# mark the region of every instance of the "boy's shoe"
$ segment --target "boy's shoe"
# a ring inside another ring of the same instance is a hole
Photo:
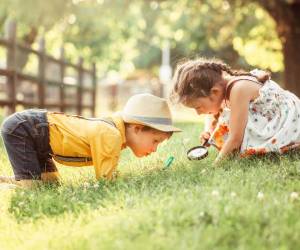
[[[17,184],[17,182],[14,177],[10,176],[0,176],[0,183],[6,183],[13,184]]]
[[[18,185],[7,183],[0,183],[0,190],[4,190],[15,189],[19,187]]]
[[[2,186],[1,184],[1,189],[6,189],[19,187],[24,188],[33,188],[31,187],[35,186],[41,182],[42,181],[30,180],[20,180],[16,181],[14,177],[0,176],[0,183],[4,184]]]
[[[27,189],[27,188],[29,189],[35,187],[36,187],[41,184],[43,183],[39,180],[19,180],[16,185],[19,187]]]

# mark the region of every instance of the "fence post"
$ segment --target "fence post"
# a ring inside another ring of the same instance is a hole
[[[83,67],[82,69],[83,63],[83,59],[84,58],[80,57],[78,63],[78,71],[77,88],[77,114],[80,115],[82,114],[82,97],[83,97],[82,93],[82,89],[83,73]]]
[[[39,108],[44,108],[45,106],[45,73],[46,63],[45,44],[45,40],[44,38],[40,38],[39,43],[39,52],[38,71],[38,98]]]
[[[10,103],[9,105],[6,113],[10,114],[16,111],[16,84],[17,80],[16,63],[16,51],[17,53],[16,39],[17,25],[15,21],[9,21],[6,23],[5,36],[9,43],[9,45],[7,48],[7,55],[6,60],[7,68],[11,73],[6,82],[8,91],[8,96]]]
[[[60,52],[60,110],[61,112],[65,112],[65,102],[64,97],[65,99],[64,88],[65,90],[64,85],[65,65],[64,50],[64,47],[61,47]]]
[[[92,105],[92,116],[95,117],[96,104],[97,88],[97,80],[96,65],[94,62],[92,65],[92,80],[93,88]]]

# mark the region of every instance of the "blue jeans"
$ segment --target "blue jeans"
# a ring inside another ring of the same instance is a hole
[[[1,132],[5,147],[14,172],[15,178],[16,180],[29,179],[41,179],[41,173],[46,172],[52,172],[57,171],[56,167],[50,155],[52,152],[49,142],[49,128],[46,114],[46,110],[31,109],[15,113],[4,120],[2,125]]]

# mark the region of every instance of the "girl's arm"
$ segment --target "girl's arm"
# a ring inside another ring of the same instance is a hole
[[[200,138],[200,143],[202,143],[210,138],[211,134],[212,133],[214,129],[213,124],[214,119],[212,115],[207,114],[206,116],[205,114],[204,129],[201,133],[200,136],[199,140]]]
[[[213,125],[214,124],[212,124],[214,120],[213,115],[207,114],[205,116],[204,131],[212,132],[213,128],[212,130]]]
[[[252,82],[246,80],[242,80],[235,83],[231,90],[229,102],[230,102],[230,110],[231,108],[229,123],[229,136],[222,148],[217,158],[216,157],[215,163],[219,162],[222,159],[227,156],[234,151],[240,148],[243,140],[244,133],[247,123],[248,118],[248,114],[249,102],[257,97],[258,95],[259,86]]]

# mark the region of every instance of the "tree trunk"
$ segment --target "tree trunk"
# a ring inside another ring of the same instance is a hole
[[[284,75],[284,84],[286,88],[294,93],[300,98],[300,76],[299,78],[300,70],[300,5],[298,5],[297,8],[292,8],[288,11],[295,17],[294,20],[285,19],[280,21],[281,25],[285,25],[287,28],[283,34],[281,38],[283,47],[284,63],[285,68]]]
[[[261,0],[257,2],[266,9],[268,13],[272,16],[278,26],[276,28],[283,47],[284,65],[285,69],[284,74],[284,84],[285,88],[296,94],[300,98],[300,81],[299,77],[300,69],[300,1],[298,0],[283,1],[271,0]]]

